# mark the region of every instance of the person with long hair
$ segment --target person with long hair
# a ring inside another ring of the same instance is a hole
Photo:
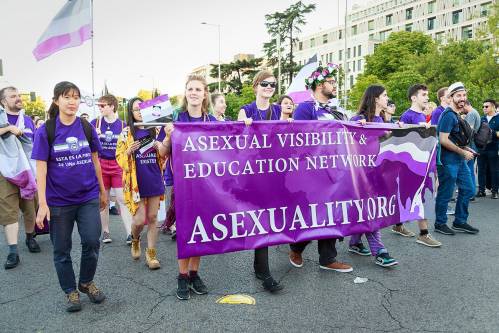
[[[290,96],[286,95],[281,95],[276,103],[281,107],[282,115],[283,120],[292,120],[292,116],[295,105],[292,98]]]
[[[227,107],[225,98],[223,94],[219,93],[213,93],[215,94],[211,94],[211,102],[213,110],[213,113],[215,117],[218,121],[225,121],[226,118],[225,113]]]
[[[126,240],[127,244],[131,245],[131,231],[132,217],[125,205],[123,195],[122,170],[116,161],[116,147],[118,138],[124,127],[124,122],[119,119],[117,114],[118,102],[115,96],[109,94],[100,97],[97,104],[101,113],[101,117],[92,120],[91,123],[96,129],[102,148],[101,152],[99,152],[99,156],[104,184],[109,199],[111,187],[113,188],[118,205],[120,206],[121,216],[128,236]],[[103,244],[113,242],[110,236],[109,223],[109,210],[107,206],[101,213],[101,220],[103,232],[102,239]]]
[[[67,296],[67,312],[81,311],[81,305],[78,291],[87,294],[92,303],[101,303],[106,297],[95,285],[94,278],[97,266],[100,246],[101,227],[99,209],[103,210],[107,204],[106,191],[103,183],[98,155],[101,146],[95,129],[86,121],[76,116],[80,103],[80,90],[75,84],[65,81],[57,84],[54,89],[53,100],[49,110],[50,119],[36,131],[32,157],[36,162],[36,170],[39,200],[39,207],[35,223],[42,229],[46,218],[50,224],[50,236],[54,249],[54,263],[61,288]],[[75,220],[81,240],[81,257],[79,281],[77,287],[71,258],[72,234]]]
[[[238,117],[238,121],[243,121],[247,124],[251,124],[252,121],[277,120],[282,120],[281,105],[271,104],[270,100],[275,92],[277,84],[276,79],[272,73],[264,69],[256,74],[253,81],[253,88],[257,99],[253,102],[241,107]],[[262,285],[264,289],[270,292],[275,292],[282,289],[282,285],[272,277],[269,266],[268,257],[268,247],[263,247],[254,250],[254,269],[256,278],[262,280]]]
[[[147,247],[145,253],[145,264],[152,270],[160,268],[160,263],[157,257],[156,245],[158,237],[157,218],[160,202],[163,198],[164,190],[162,168],[164,155],[159,150],[158,134],[156,128],[152,127],[147,129],[142,126],[136,126],[135,122],[142,122],[142,117],[139,105],[143,100],[135,96],[128,102],[127,111],[127,126],[119,136],[116,151],[116,158],[118,163],[123,170],[123,190],[124,200],[129,211],[133,217],[133,222],[131,228],[131,255],[134,260],[139,260],[141,256],[140,236],[147,218]]]
[[[214,116],[209,114],[209,103],[210,103],[207,83],[204,77],[199,75],[192,75],[187,78],[182,106],[175,122],[188,122],[192,123],[197,122],[213,122],[218,120]],[[190,299],[190,290],[199,295],[207,294],[208,290],[198,273],[199,270],[201,257],[189,257],[191,258],[178,259],[179,273],[177,280],[177,286],[176,297],[181,300],[186,300]],[[170,154],[171,148],[171,144],[170,137],[173,130],[173,124],[166,125],[157,138],[162,144],[158,146],[161,154]],[[175,197],[175,184],[173,184],[172,203],[174,205]],[[183,224],[181,219],[176,221],[180,227]],[[173,160],[169,160],[174,164],[174,155]],[[180,200],[185,200],[185,198],[180,198]]]
[[[383,115],[383,110],[386,110],[388,106],[388,98],[387,93],[384,87],[380,85],[370,85],[363,94],[359,108],[358,113],[349,120],[354,121],[359,121],[363,123],[369,122],[376,123],[381,123],[385,122]],[[375,257],[375,263],[380,266],[385,267],[393,266],[399,264],[396,260],[390,256],[386,248],[381,240],[381,232],[378,230],[372,232],[364,233],[367,239],[370,249],[371,250],[366,249],[361,240],[362,234],[355,234],[351,236],[348,250],[349,252],[363,256],[367,256],[371,255]]]

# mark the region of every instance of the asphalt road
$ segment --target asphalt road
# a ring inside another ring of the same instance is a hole
[[[338,244],[339,259],[354,265],[353,273],[326,272],[319,269],[316,245],[312,243],[305,252],[305,265],[302,269],[292,268],[287,259],[287,246],[272,247],[270,251],[271,268],[274,275],[286,288],[276,296],[266,293],[254,277],[252,267],[253,255],[251,251],[212,256],[203,258],[200,274],[210,290],[209,295],[199,296],[195,295],[188,301],[178,301],[175,296],[177,269],[175,244],[167,235],[160,235],[158,250],[162,268],[156,271],[149,271],[142,260],[134,263],[124,242],[125,232],[118,217],[113,218],[111,231],[114,242],[102,247],[96,281],[109,298],[101,305],[92,304],[83,296],[83,311],[69,315],[64,309],[65,298],[57,282],[48,236],[37,236],[43,253],[29,254],[22,240],[20,247],[21,265],[10,271],[0,270],[0,332],[200,332],[305,332],[499,332],[499,200],[483,198],[471,204],[471,223],[480,229],[479,235],[458,234],[454,236],[434,235],[445,244],[437,250],[417,244],[414,238],[409,239],[393,234],[388,230],[383,230],[383,240],[389,251],[400,263],[396,268],[385,269],[375,265],[372,258],[348,254],[346,242]],[[217,304],[216,300],[223,295],[241,293],[252,295],[256,300],[256,305],[239,305]],[[73,261],[79,262],[79,237],[75,231]],[[0,238],[0,258],[4,259],[7,252],[3,234]],[[355,277],[369,278],[366,283],[354,284]],[[416,232],[417,226],[413,223],[409,228]]]

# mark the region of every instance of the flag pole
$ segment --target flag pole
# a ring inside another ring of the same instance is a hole
[[[92,101],[93,115],[95,119],[96,117],[95,102],[95,85],[94,64],[94,25],[93,4],[93,0],[91,0],[91,70],[92,90]]]

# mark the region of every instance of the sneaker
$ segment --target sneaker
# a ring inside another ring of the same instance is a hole
[[[87,295],[92,303],[100,304],[101,303],[105,300],[106,296],[103,294],[101,290],[97,288],[94,282],[92,281],[85,286],[80,283],[78,285],[78,290],[83,293],[87,294]]]
[[[388,267],[393,266],[398,264],[398,263],[394,258],[390,257],[388,253],[382,253],[378,255],[377,255],[375,259],[375,263],[380,266],[384,267]]]
[[[452,228],[454,230],[461,232],[473,234],[477,234],[479,231],[479,229],[473,227],[467,223],[459,224],[453,223]]]
[[[149,269],[153,270],[161,268],[160,267],[160,263],[156,256],[156,249],[154,248],[146,248],[145,262]]]
[[[127,236],[126,243],[127,245],[131,245],[132,243],[132,237],[130,234]]]
[[[108,244],[106,243],[111,243],[112,241],[112,239],[110,237],[110,233],[108,232],[104,232],[103,231],[102,242]]]
[[[405,227],[404,225],[396,225],[392,227],[392,232],[400,235],[406,237],[414,237],[415,235],[416,234],[406,228]]]
[[[445,224],[435,224],[435,232],[437,232],[446,235],[455,235],[455,232],[451,229]]]
[[[139,259],[141,255],[140,238],[140,236],[138,239],[134,239],[132,235],[131,246],[131,255],[134,260],[138,260]]]
[[[353,271],[352,265],[351,267],[350,265],[340,262],[336,261],[334,262],[329,264],[325,266],[322,265],[318,266],[322,269],[327,270],[332,270],[345,273]]]
[[[171,236],[171,240],[174,241],[176,240],[176,231],[174,230],[172,230]]]
[[[208,290],[206,286],[198,275],[189,278],[189,289],[199,295],[207,294],[208,292]]]
[[[455,215],[455,210],[451,208],[448,208],[446,212],[446,215]]]
[[[17,267],[20,262],[19,255],[16,253],[9,253],[6,260],[5,264],[4,265],[5,270],[10,269]]]
[[[348,251],[362,256],[370,256],[371,254],[370,250],[369,250],[365,247],[364,247],[363,243],[359,243],[359,244],[349,246]]]
[[[429,233],[425,235],[420,235],[418,236],[416,241],[417,243],[431,247],[439,247],[443,244],[442,243],[432,238],[432,237]]]
[[[476,195],[476,197],[486,197],[486,195],[485,191],[479,191]]]
[[[476,198],[474,195],[470,200],[470,202],[476,202]]]
[[[493,194],[492,192],[491,199],[499,199],[499,197],[498,193],[494,192]]]
[[[115,207],[117,206],[114,206],[109,209],[109,214],[112,215],[120,215],[117,208]]]
[[[188,278],[180,277],[178,277],[178,284],[176,293],[176,297],[180,300],[186,300],[190,299],[189,280]]]
[[[66,295],[67,299],[66,311],[69,312],[76,312],[81,310],[82,308],[80,300],[80,296],[78,292],[78,291],[75,290]]]
[[[283,287],[278,281],[274,280],[272,276],[268,276],[268,277],[264,279],[262,284],[263,288],[271,293],[273,293],[279,291],[283,289]]]
[[[41,250],[39,246],[34,237],[30,237],[32,238],[26,238],[25,242],[27,247],[28,247],[29,252],[33,253],[37,253],[41,252]]]
[[[289,260],[292,265],[297,268],[299,268],[303,267],[303,259],[301,253],[290,250],[289,253]]]

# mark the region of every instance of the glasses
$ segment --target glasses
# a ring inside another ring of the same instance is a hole
[[[330,83],[328,84],[335,85],[336,83],[336,81],[334,80],[327,80],[324,82]]]
[[[100,108],[104,108],[105,106],[109,106],[109,104],[98,104],[96,105]]]
[[[488,108],[490,106],[486,105],[483,105],[483,108]]]
[[[271,82],[263,81],[259,83],[260,86],[264,88],[265,88],[269,86],[272,88],[275,88],[276,87],[276,83],[275,82]]]

